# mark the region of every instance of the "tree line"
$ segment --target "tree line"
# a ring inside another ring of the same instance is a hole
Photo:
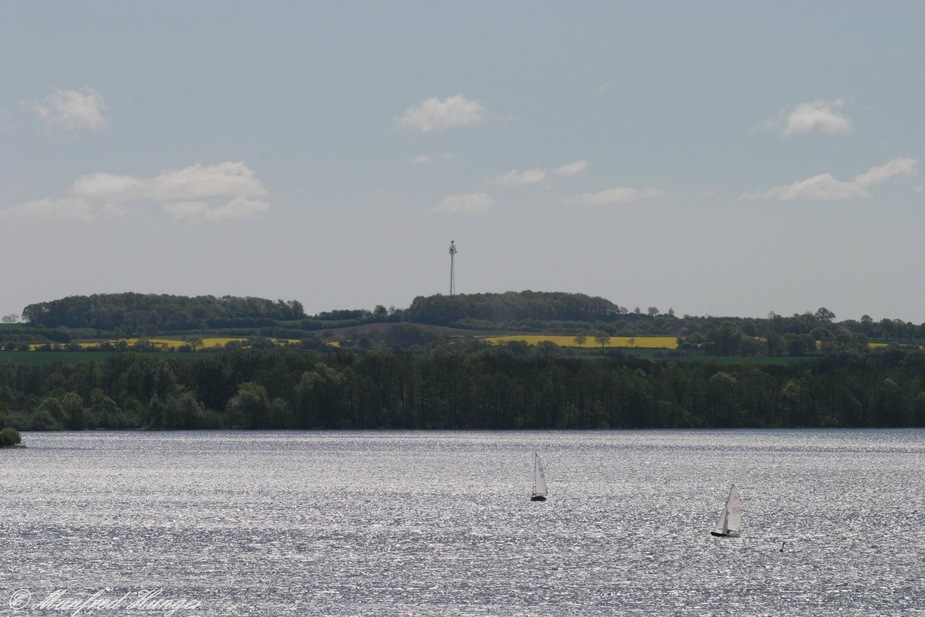
[[[68,297],[56,300],[28,305],[23,310],[22,317],[30,326],[84,328],[112,331],[118,329],[132,334],[147,328],[155,328],[160,331],[178,331],[233,327],[257,327],[271,325],[280,321],[302,320],[306,317],[302,305],[297,301],[271,300],[253,297],[215,296],[190,297],[161,294],[118,293]]]
[[[170,354],[116,353],[75,363],[32,364],[0,360],[0,424],[28,430],[249,428],[254,429],[603,429],[757,427],[925,427],[925,352],[892,348],[873,352],[834,352],[820,358],[782,365],[651,360],[615,352],[605,357],[571,357],[552,345],[481,346],[470,340],[458,339],[442,342],[427,353],[345,350],[312,351],[289,348],[231,350],[207,356]]]
[[[628,309],[605,299],[582,294],[526,291],[521,292],[420,296],[406,310],[378,305],[372,310],[331,310],[307,317],[300,302],[247,297],[179,296],[128,293],[76,296],[27,306],[22,313],[27,323],[0,325],[0,345],[7,350],[27,349],[34,344],[70,343],[75,338],[152,337],[158,335],[262,336],[304,341],[304,347],[315,347],[321,331],[373,324],[427,325],[468,331],[571,334],[592,339],[598,336],[676,336],[680,350],[694,354],[718,356],[808,356],[840,351],[864,351],[871,342],[916,346],[925,341],[925,326],[896,319],[875,320],[868,315],[840,321],[825,307],[787,317],[770,312],[767,318],[677,316],[671,308],[665,313],[654,307]],[[360,338],[366,348],[389,343],[369,333],[340,339],[343,345],[357,344]]]

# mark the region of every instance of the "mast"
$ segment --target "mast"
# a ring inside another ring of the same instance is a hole
[[[545,501],[548,490],[546,484],[543,463],[536,452],[534,455],[534,480],[531,501]]]
[[[454,259],[457,252],[454,241],[452,240],[449,248],[450,260],[450,284],[449,295],[452,296],[455,294],[455,286],[454,263]]]

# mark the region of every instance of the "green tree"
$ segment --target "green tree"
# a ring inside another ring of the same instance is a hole
[[[238,388],[237,392],[228,403],[228,414],[231,419],[242,422],[250,429],[262,429],[268,427],[270,410],[271,406],[265,388],[257,383],[250,381],[241,384]]]
[[[721,327],[706,335],[704,348],[709,355],[722,356],[733,356],[738,354],[742,346],[742,333],[736,325],[730,322],[724,322]]]
[[[779,356],[785,351],[786,347],[784,338],[775,332],[770,331],[765,334],[765,344],[768,356]]]
[[[344,376],[337,370],[324,363],[318,363],[312,370],[303,372],[296,390],[297,425],[303,428],[312,428],[320,426],[328,428],[340,428],[341,424],[337,414],[339,410],[339,390],[344,381]]]
[[[818,320],[827,324],[829,324],[833,322],[836,316],[833,312],[824,307],[820,307],[816,312],[814,316]]]
[[[67,424],[67,417],[61,401],[57,397],[51,396],[46,396],[40,402],[37,411],[46,414],[52,418],[56,428]]]
[[[82,401],[79,395],[73,392],[67,392],[62,399],[62,406],[67,428],[71,430],[83,430],[86,426],[85,414]]]
[[[97,388],[92,391],[91,396],[91,412],[94,418],[93,425],[104,428],[124,428],[120,420],[121,413],[115,402],[101,389]]]

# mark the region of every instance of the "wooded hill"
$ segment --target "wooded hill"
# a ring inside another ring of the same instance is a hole
[[[925,324],[918,325],[897,319],[874,320],[868,316],[840,321],[826,307],[787,317],[770,313],[766,319],[676,315],[672,309],[662,313],[657,307],[628,309],[603,298],[581,294],[524,291],[516,292],[417,297],[406,310],[377,306],[372,310],[334,310],[307,317],[300,302],[247,297],[183,296],[128,293],[70,297],[26,306],[22,313],[26,323],[0,327],[0,344],[6,350],[25,349],[30,345],[46,343],[69,343],[76,339],[225,334],[248,337],[269,337],[302,341],[305,348],[318,348],[322,331],[337,331],[340,344],[368,349],[394,349],[396,344],[385,325],[403,324],[399,337],[423,343],[435,341],[432,328],[425,334],[411,332],[411,327],[426,326],[458,329],[461,336],[469,332],[538,333],[593,337],[597,335],[633,337],[656,336],[677,337],[679,352],[726,356],[803,356],[836,351],[865,350],[870,343],[919,346],[925,339]]]
[[[69,342],[59,353],[5,352],[0,361],[0,425],[29,430],[105,428],[435,428],[457,429],[534,428],[925,427],[925,354],[920,347],[922,327],[896,320],[837,320],[826,308],[800,315],[755,319],[676,316],[653,309],[631,311],[602,299],[578,294],[519,293],[418,297],[407,310],[333,311],[306,318],[299,303],[245,298],[184,297],[123,294],[70,298],[26,307],[27,324],[4,324],[0,336]],[[154,349],[138,345],[113,353],[66,353],[80,348],[71,338],[168,331],[176,335],[205,335],[234,324],[248,339],[209,353],[134,353]],[[488,331],[677,336],[680,349],[644,355],[638,350],[561,348],[549,342],[490,344],[473,335]],[[265,337],[285,333],[293,343],[278,346]],[[6,349],[29,349],[27,342],[7,340]]]
[[[29,305],[23,309],[22,318],[31,326],[99,329],[103,331],[121,330],[129,335],[140,334],[146,329],[154,328],[160,331],[185,331],[213,328],[270,326],[278,322],[306,319],[302,305],[296,301],[271,300],[249,297],[181,296],[150,294],[122,293],[71,297]]]

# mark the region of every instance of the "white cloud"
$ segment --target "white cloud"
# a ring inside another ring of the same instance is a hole
[[[4,211],[4,217],[11,218],[50,220],[71,219],[91,220],[102,216],[125,213],[126,206],[150,203],[159,204],[176,222],[193,223],[252,217],[268,210],[270,204],[258,198],[266,195],[266,190],[254,172],[243,163],[229,161],[210,166],[194,165],[176,170],[168,170],[151,179],[105,173],[88,174],[77,179],[72,186],[69,195],[59,199],[49,198],[20,204]]]
[[[660,198],[665,194],[659,189],[647,189],[643,190],[627,187],[616,187],[611,189],[595,193],[586,193],[570,201],[580,205],[590,205],[595,206],[634,202],[645,199]]]
[[[415,128],[425,133],[460,126],[470,126],[478,124],[483,121],[486,113],[485,107],[478,101],[468,99],[462,95],[456,95],[442,100],[432,97],[415,106],[410,107],[402,117],[396,120],[400,127]]]
[[[542,182],[546,177],[546,172],[539,169],[532,169],[520,173],[514,170],[496,178],[493,183],[504,186],[520,186]]]
[[[576,161],[576,162],[560,166],[553,170],[553,173],[560,176],[567,177],[572,177],[584,173],[587,167],[587,161]]]
[[[0,211],[0,220],[25,219],[37,221],[82,220],[87,221],[97,218],[98,213],[94,212],[94,205],[81,197],[67,197],[63,198],[45,198],[23,203]]]
[[[73,90],[60,90],[56,89],[46,97],[43,103],[36,103],[34,107],[35,111],[46,123],[50,127],[58,127],[67,130],[75,130],[84,129],[95,130],[103,128],[108,124],[102,113],[106,108],[100,95],[90,88],[84,88],[83,91]]]
[[[253,170],[249,169],[244,163],[227,161],[213,166],[192,165],[182,169],[165,171],[149,182],[149,194],[156,199],[181,199],[215,197],[251,197],[265,195],[266,191]]]
[[[917,159],[899,158],[892,160],[885,165],[874,167],[849,181],[839,181],[829,173],[819,175],[787,185],[776,187],[764,193],[744,193],[741,199],[791,201],[798,200],[821,201],[841,201],[856,198],[865,198],[870,196],[868,188],[897,176],[914,176],[917,172]]]
[[[491,197],[484,193],[474,193],[450,196],[446,198],[437,206],[431,209],[436,212],[463,213],[482,213],[486,212],[494,206],[495,202]]]
[[[143,195],[145,191],[145,180],[128,176],[105,173],[96,173],[83,176],[77,179],[72,186],[71,193],[90,200],[113,201],[123,201],[137,198]]]
[[[543,182],[547,179],[548,174],[545,170],[539,169],[532,169],[521,172],[513,170],[494,179],[493,183],[504,186],[521,186]],[[587,167],[587,161],[577,161],[572,163],[560,166],[552,170],[552,173],[561,177],[572,177],[583,173]]]
[[[867,190],[851,181],[847,182],[836,180],[830,173],[822,174],[784,186],[776,187],[764,193],[747,193],[742,196],[746,199],[775,199],[783,201],[801,200],[824,201],[835,201],[868,196]]]
[[[186,224],[196,224],[211,221],[217,221],[227,219],[234,219],[247,218],[266,211],[270,206],[266,201],[239,197],[222,206],[210,207],[207,203],[194,201],[166,204],[162,207],[171,217],[174,221]]]
[[[446,153],[446,154],[431,156],[433,155],[419,155],[407,160],[407,162],[416,165],[421,165],[425,166],[429,165],[433,165],[453,159],[453,154]]]
[[[783,137],[814,132],[831,134],[851,132],[851,122],[835,109],[844,105],[844,99],[836,99],[834,100],[819,100],[800,104],[790,111],[780,121],[771,124],[780,129]]]
[[[917,170],[918,160],[910,158],[898,158],[890,161],[884,165],[872,168],[866,172],[856,177],[854,181],[857,184],[865,187],[877,184],[897,176],[916,176]]]

